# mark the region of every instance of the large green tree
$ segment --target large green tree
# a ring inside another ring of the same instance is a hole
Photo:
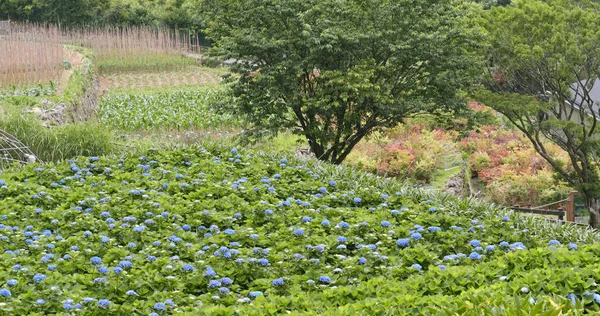
[[[466,26],[468,5],[461,1],[429,0],[206,0],[203,7],[207,24],[206,31],[224,57],[238,60],[235,69],[240,75],[231,86],[236,99],[233,110],[251,122],[254,128],[248,135],[271,134],[289,128],[305,136],[316,158],[340,164],[362,138],[375,130],[396,125],[408,116],[421,111],[465,106],[465,101],[459,93],[469,82],[475,64],[473,34]]]
[[[513,5],[484,12],[481,22],[489,41],[485,53],[487,62],[485,88],[476,93],[479,100],[502,113],[520,130],[527,136],[538,153],[547,160],[557,173],[579,191],[585,197],[585,204],[590,213],[590,225],[600,228],[600,203],[599,134],[600,104],[594,101],[591,93],[594,88],[600,89],[600,82],[596,81],[600,74],[600,15],[594,6],[580,2],[576,4],[565,0],[515,0]],[[553,153],[547,149],[547,142],[555,143],[568,153],[570,164],[561,163]]]

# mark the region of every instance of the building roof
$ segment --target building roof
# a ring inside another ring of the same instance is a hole
[[[571,105],[579,109],[581,105],[584,105],[584,110],[590,114],[595,116],[596,118],[600,119],[600,77],[595,79],[585,79],[571,84],[571,88],[573,96],[573,99],[570,101]],[[592,102],[591,111],[589,105],[585,104],[583,100],[583,95],[586,90],[588,91],[590,98]]]

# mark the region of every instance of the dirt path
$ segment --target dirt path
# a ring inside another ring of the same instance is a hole
[[[61,96],[66,87],[71,76],[74,70],[80,67],[84,58],[83,54],[64,48],[64,59],[69,61],[71,64],[71,69],[67,70],[66,69],[62,71],[61,77],[56,90],[56,95]]]

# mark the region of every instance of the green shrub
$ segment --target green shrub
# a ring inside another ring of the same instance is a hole
[[[479,172],[485,169],[490,167],[491,163],[491,159],[487,153],[485,152],[478,152],[474,154],[470,158],[469,162],[469,166],[473,172]]]

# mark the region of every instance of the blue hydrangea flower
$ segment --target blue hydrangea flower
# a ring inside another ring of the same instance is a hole
[[[388,221],[384,220],[385,221],[381,221],[380,226],[384,227],[388,227],[392,224]]]
[[[523,250],[527,249],[525,245],[521,242],[517,242],[510,245],[511,250]]]
[[[319,278],[319,282],[322,283],[327,284],[331,283],[331,278],[328,276],[320,276]]]
[[[95,265],[100,265],[102,262],[101,258],[100,258],[96,256],[95,256],[90,259],[90,262]]]
[[[34,275],[33,279],[35,283],[39,283],[47,278],[46,277],[44,274],[42,274],[39,273]]]
[[[573,305],[576,305],[576,298],[574,294],[572,293],[571,293],[567,295],[567,298],[571,301]]]
[[[263,258],[262,258],[258,261],[260,265],[265,266],[269,265],[269,261],[267,259]]]
[[[350,224],[344,221],[343,221],[339,223],[338,226],[343,229],[349,228],[350,226]]]
[[[415,263],[416,264],[411,265],[411,268],[418,270],[421,270],[422,268],[423,267],[419,264]]]
[[[403,239],[398,239],[396,243],[397,245],[397,246],[401,247],[405,247],[409,244],[410,240],[411,239],[405,238]]]
[[[549,243],[549,245],[560,245],[560,242],[557,240],[550,240]]]
[[[102,266],[98,268],[98,271],[103,274],[107,274],[109,273],[109,269],[107,268],[108,267]]]
[[[294,235],[298,236],[302,236],[304,235],[304,231],[302,229],[298,228],[294,230],[293,233]]]
[[[118,275],[118,274],[122,273],[123,269],[120,267],[115,267],[114,269],[113,267],[113,272]]]
[[[361,203],[362,201],[362,199],[358,197],[357,197],[353,199],[353,202],[357,204]]]
[[[12,294],[11,293],[8,289],[0,289],[0,296],[7,297],[11,297]]]
[[[469,256],[470,259],[473,260],[481,260],[482,256],[480,254],[476,252],[472,252]]]
[[[211,288],[219,287],[221,286],[221,282],[217,280],[211,280],[208,285]]]
[[[120,267],[126,269],[131,268],[133,266],[131,262],[129,261],[120,261],[119,264]]]
[[[359,259],[359,265],[365,265],[367,263],[367,259],[363,257],[362,257],[360,258]]]
[[[37,305],[43,305],[47,302],[45,300],[41,299],[37,299],[36,302]]]
[[[106,308],[110,306],[111,304],[111,302],[109,300],[105,299],[100,299],[98,302],[98,307],[102,308]]]
[[[228,277],[223,277],[225,278],[221,278],[220,282],[224,285],[229,285],[233,283],[232,279],[231,279]]]
[[[163,311],[167,309],[166,305],[164,303],[160,302],[156,303],[155,303],[153,307],[156,310]]]
[[[96,299],[92,297],[87,297],[83,299],[83,303],[85,304],[89,303],[97,301],[96,300]]]
[[[137,226],[133,228],[133,232],[143,232],[146,228],[146,226],[140,225],[141,226]]]
[[[487,247],[486,245],[485,251],[487,252],[491,252],[495,250],[495,246],[493,245],[488,245]]]
[[[194,266],[190,264],[184,264],[182,267],[183,270],[189,272],[194,270]]]
[[[104,278],[96,278],[92,281],[95,283],[105,283],[106,281],[106,279]]]
[[[284,282],[283,278],[280,278],[273,280],[272,283],[273,286],[283,286],[285,282]]]
[[[480,242],[479,240],[472,240],[471,242],[470,240],[470,245],[474,247],[479,247],[481,243]]]
[[[432,227],[428,227],[428,231],[433,232],[437,232],[441,231],[441,228],[436,226],[430,226]]]
[[[139,295],[133,290],[128,290],[126,293],[126,295],[132,296],[133,295]]]
[[[207,267],[205,271],[204,276],[211,277],[216,276],[216,274],[215,270],[211,267],[209,267],[211,266]]]
[[[411,233],[410,236],[412,239],[419,240],[423,237],[422,236],[420,233]]]
[[[263,292],[259,291],[252,291],[249,293],[249,297],[254,298],[259,297],[257,296],[262,296],[263,294]]]
[[[573,243],[571,243],[568,245],[568,249],[571,250],[577,250],[578,248],[577,244]]]
[[[18,281],[15,279],[11,279],[7,281],[6,284],[10,286],[14,286],[18,284]]]
[[[226,287],[220,287],[219,290],[220,293],[225,294],[229,293],[231,291]]]
[[[505,247],[503,248],[509,247],[509,243],[505,241],[502,242],[498,245],[501,247]]]

